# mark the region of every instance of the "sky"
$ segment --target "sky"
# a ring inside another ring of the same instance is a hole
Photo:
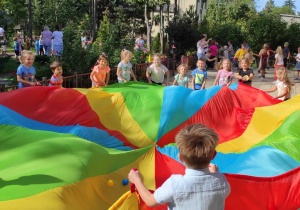
[[[269,0],[255,0],[256,4],[256,8],[259,13],[263,8],[264,8],[266,3]],[[283,6],[284,0],[274,0],[275,6],[279,6],[279,7]],[[294,0],[295,5],[296,7],[296,11],[300,11],[300,0]]]

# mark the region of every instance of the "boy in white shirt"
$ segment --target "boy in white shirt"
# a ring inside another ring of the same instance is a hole
[[[198,209],[196,210],[212,209],[217,210],[225,208],[225,198],[230,194],[230,186],[224,175],[218,172],[218,166],[209,163],[216,155],[215,149],[219,140],[218,134],[212,129],[206,127],[200,124],[194,124],[182,129],[175,138],[179,152],[178,157],[186,166],[185,175],[173,175],[165,181],[163,185],[157,189],[153,194],[147,189],[141,180],[139,171],[131,170],[128,176],[129,180],[135,185],[141,197],[146,204],[151,207],[161,204],[168,203],[168,209]]]

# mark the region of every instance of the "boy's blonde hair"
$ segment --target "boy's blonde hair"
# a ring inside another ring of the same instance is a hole
[[[50,64],[50,68],[53,72],[57,67],[61,67],[61,64],[58,62],[55,61]]]
[[[21,61],[19,62],[23,64],[24,63],[24,59],[28,57],[28,56],[32,56],[34,60],[35,56],[32,52],[27,50],[23,50],[21,53],[20,59],[19,60]]]
[[[161,62],[161,58],[160,55],[156,53],[156,54],[153,55],[153,59],[156,57],[160,59]]]
[[[288,77],[286,69],[283,67],[281,67],[277,69],[276,72],[281,75],[282,75],[282,82],[287,86],[289,94],[291,91],[291,89],[292,85]]]
[[[186,68],[184,69],[188,70],[188,66],[185,64],[180,64],[177,68],[178,73],[181,68]]]
[[[175,140],[181,156],[185,163],[188,168],[197,169],[205,168],[210,162],[214,157],[216,147],[219,141],[219,136],[214,130],[207,127],[201,124],[193,124],[183,129],[176,135]]]
[[[121,51],[121,55],[120,56],[122,61],[125,57],[127,56],[125,55],[131,55],[132,57],[132,52],[128,50],[124,49]]]

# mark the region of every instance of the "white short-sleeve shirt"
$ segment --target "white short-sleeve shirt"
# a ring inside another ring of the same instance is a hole
[[[185,175],[173,175],[163,183],[164,184],[154,192],[154,196],[157,203],[161,204],[168,203],[168,209],[193,210],[195,209],[200,210],[205,210],[209,209],[218,210],[224,209],[225,205],[225,198],[229,195],[230,191],[230,186],[226,179],[224,175],[218,172],[211,173],[207,167],[206,169],[200,169],[202,170],[186,169],[185,171]]]
[[[151,75],[151,80],[155,82],[156,83],[163,83],[164,79],[164,74],[168,71],[167,67],[162,64],[161,63],[159,67],[157,67],[154,64],[150,65],[147,69],[148,73],[152,74]]]
[[[283,58],[283,57],[278,54],[276,54],[275,57],[276,58],[278,59],[277,64],[278,65],[284,65]]]

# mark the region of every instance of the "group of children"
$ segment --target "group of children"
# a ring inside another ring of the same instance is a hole
[[[41,84],[37,81],[35,77],[36,71],[33,65],[34,59],[34,55],[31,51],[25,50],[24,49],[21,53],[20,58],[21,65],[19,66],[17,70],[17,74],[18,88],[21,88],[33,86],[40,86]],[[61,66],[59,62],[55,62],[51,63],[50,68],[52,70],[53,74],[49,82],[49,86],[55,86],[62,87],[63,79],[62,73],[63,71]]]
[[[238,81],[250,86],[252,85],[252,80],[254,76],[253,70],[249,68],[251,63],[248,58],[242,58],[239,62],[239,68],[235,75],[232,71],[232,65],[230,59],[221,59],[218,64],[219,68],[213,85],[228,86],[231,84],[234,76]],[[17,79],[19,83],[19,88],[36,85],[41,85],[34,79],[35,71],[33,65],[34,55],[29,51],[23,51],[21,55],[21,64],[17,72]],[[92,83],[92,87],[107,86],[110,78],[110,69],[108,59],[104,53],[102,53],[93,68],[90,77]],[[166,85],[168,85],[170,75],[167,67],[162,64],[160,56],[156,53],[153,57],[153,63],[147,68],[146,75],[149,84],[155,84],[162,85],[164,82],[164,78],[166,74]],[[121,55],[121,60],[117,67],[118,83],[122,82],[126,83],[130,80],[131,76],[136,83],[137,80],[132,69],[132,65],[130,61],[132,57],[132,52],[128,50],[122,50]],[[278,98],[285,100],[290,99],[291,84],[287,76],[286,70],[282,67],[276,70],[276,77],[277,79],[274,88],[264,91],[271,92],[278,90]],[[206,62],[202,57],[196,63],[197,68],[191,73],[192,77],[192,89],[197,90],[205,89],[206,79],[207,79]],[[50,65],[50,67],[53,73],[49,83],[50,86],[62,86],[63,79],[62,74],[62,69],[59,63],[55,62]],[[188,87],[188,82],[189,80],[186,74],[188,69],[187,65],[182,64],[177,67],[178,73],[174,78],[173,85]],[[300,48],[299,50],[299,61],[300,59]]]

